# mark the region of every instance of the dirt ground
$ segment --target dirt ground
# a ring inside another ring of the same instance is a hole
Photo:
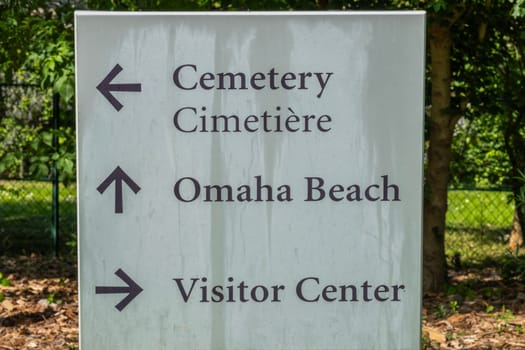
[[[516,281],[504,282],[498,275],[496,270],[491,268],[480,271],[468,270],[451,273],[451,284],[447,291],[441,294],[425,295],[423,305],[423,342],[425,350],[449,349],[525,349],[525,285]],[[0,257],[0,271],[4,276],[0,280],[0,292],[3,296],[0,305],[0,350],[37,349],[53,350],[60,349],[74,350],[78,348],[78,307],[76,269],[76,262],[31,256],[29,257]]]

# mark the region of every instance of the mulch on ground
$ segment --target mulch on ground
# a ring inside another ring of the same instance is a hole
[[[5,280],[9,282],[10,286],[0,286],[0,291],[3,295],[3,299],[0,303],[0,350],[29,349],[78,349],[78,300],[77,293],[76,264],[65,260],[54,259],[32,256],[30,257],[0,257],[0,270],[3,274]]]
[[[493,267],[481,270],[471,270],[453,271],[450,275],[450,285],[445,293],[426,295],[423,301],[423,341],[425,350],[450,349],[525,349],[525,284],[513,280],[505,282]],[[53,259],[34,255],[27,257],[0,257],[0,271],[3,275],[6,286],[0,284],[0,294],[4,295],[0,303],[0,350],[10,350],[35,349],[52,350],[63,349],[72,350],[78,348],[78,322],[77,271],[76,262],[65,259]]]
[[[423,332],[425,343],[428,345],[425,350],[436,349],[525,349],[525,284],[515,280],[502,280],[496,268],[487,268],[482,270],[466,270],[450,272],[450,285],[445,293],[426,295],[423,302]]]

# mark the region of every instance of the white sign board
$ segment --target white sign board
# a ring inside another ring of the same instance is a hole
[[[82,350],[146,349],[299,350],[328,349],[415,349],[419,347],[421,299],[421,234],[425,19],[423,12],[331,13],[120,13],[76,12],[76,33],[80,286],[80,334]]]

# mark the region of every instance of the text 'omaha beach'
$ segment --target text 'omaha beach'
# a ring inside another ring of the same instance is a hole
[[[264,183],[261,175],[257,175],[248,183],[239,185],[223,184],[204,184],[194,177],[182,177],[176,181],[173,192],[176,198],[182,202],[192,202],[196,201],[211,202],[290,202],[294,200],[294,191],[290,184],[273,185]],[[325,200],[335,202],[345,201],[350,202],[397,202],[401,201],[399,185],[389,182],[389,175],[382,175],[379,181],[369,184],[329,184],[324,178],[311,176],[304,178],[304,187],[298,190],[303,196],[302,200],[306,202],[319,202]]]

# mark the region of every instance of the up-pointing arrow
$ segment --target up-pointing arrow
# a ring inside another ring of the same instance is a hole
[[[119,278],[127,284],[127,286],[112,287],[102,286],[96,286],[95,291],[96,294],[119,294],[128,293],[128,295],[123,299],[115,306],[117,310],[121,311],[139,294],[144,290],[133,280],[121,269],[119,268],[115,273]]]
[[[122,184],[124,181],[127,185],[136,195],[141,189],[118,165],[113,172],[97,187],[97,191],[102,194],[104,193],[107,188],[111,185],[111,183],[115,182],[115,213],[123,213],[123,201]]]
[[[117,111],[121,110],[123,106],[113,95],[112,92],[118,91],[131,92],[141,92],[141,83],[112,83],[113,79],[124,69],[117,63],[114,67],[109,73],[96,88],[111,104]]]

